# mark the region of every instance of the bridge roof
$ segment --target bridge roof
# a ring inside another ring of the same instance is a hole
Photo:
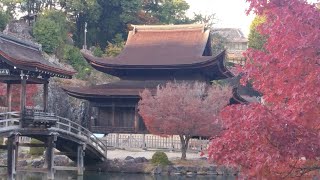
[[[53,76],[57,76],[67,78],[71,78],[75,71],[64,68],[50,62],[43,57],[40,44],[39,46],[33,43],[22,40],[12,36],[0,33],[0,56],[1,60],[10,65],[22,70],[32,71],[44,73]]]

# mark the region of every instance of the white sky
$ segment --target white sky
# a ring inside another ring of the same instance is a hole
[[[245,10],[250,6],[246,2],[246,0],[185,0],[189,3],[190,7],[189,12],[188,10],[188,15],[191,16],[193,15],[193,12],[204,14],[211,14],[215,12],[217,21],[216,22],[216,27],[225,27],[240,28],[246,36],[248,35],[249,31],[249,27],[255,15],[252,14],[248,16],[246,16]],[[319,0],[308,0],[309,3],[314,3],[319,2]]]

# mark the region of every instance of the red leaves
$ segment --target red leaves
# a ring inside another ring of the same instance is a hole
[[[263,51],[249,49],[246,53],[247,63],[242,69],[244,75],[241,82],[251,81],[254,88],[263,94],[264,104],[237,105],[226,108],[223,112],[223,124],[227,129],[220,137],[212,142],[209,154],[212,159],[221,164],[228,164],[242,167],[242,173],[250,176],[278,178],[288,176],[295,177],[316,169],[309,165],[311,161],[315,166],[320,164],[317,160],[320,156],[320,107],[320,68],[319,64],[320,56],[320,11],[302,0],[274,0],[270,1],[248,0],[251,4],[250,8],[266,17],[266,23],[259,28],[260,32],[268,37]]]
[[[206,85],[202,83],[189,84],[187,83],[169,83],[163,87],[159,87],[154,97],[149,90],[144,90],[140,95],[142,99],[139,103],[139,113],[143,118],[147,128],[151,133],[163,135],[174,135],[172,134],[185,135],[210,136],[219,133],[221,127],[218,115],[221,109],[227,105],[232,94],[231,92],[231,88],[227,87],[206,87]]]
[[[12,110],[19,110],[20,108],[20,96],[21,90],[20,85],[13,85],[12,94]],[[27,100],[26,105],[29,106],[33,106],[34,104],[34,96],[38,93],[38,89],[37,85],[31,84],[33,85],[27,85]],[[0,96],[5,97],[3,98],[5,101],[6,93],[6,85],[2,83],[0,83]],[[5,106],[5,102],[3,102],[2,101],[1,106]]]

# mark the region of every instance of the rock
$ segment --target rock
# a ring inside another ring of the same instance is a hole
[[[137,163],[144,163],[149,161],[144,157],[138,157],[134,159],[134,162]]]
[[[19,167],[23,167],[28,165],[28,162],[25,160],[20,160],[19,162],[18,160],[17,166]]]
[[[125,159],[126,161],[132,159],[134,160],[135,159],[131,156],[127,156]]]
[[[67,166],[69,164],[69,160],[66,156],[60,155],[56,156],[54,158],[54,164],[57,166]]]
[[[32,159],[31,165],[32,167],[39,168],[43,166],[44,162],[44,160],[42,159],[34,159],[33,161]]]
[[[155,168],[152,172],[152,174],[156,175],[157,174],[161,174],[163,172],[163,168],[159,165],[156,167]]]
[[[205,157],[201,157],[198,159],[203,160],[207,160],[209,158]]]
[[[189,172],[196,173],[198,170],[198,168],[193,166],[189,166],[191,167],[186,167],[186,171]]]

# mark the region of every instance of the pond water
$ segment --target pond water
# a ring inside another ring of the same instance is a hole
[[[192,176],[192,177],[176,175],[172,176],[158,175],[160,176],[154,176],[143,174],[136,174],[114,173],[101,173],[89,172],[85,172],[84,176],[77,176],[74,172],[66,171],[57,171],[55,174],[55,180],[183,180],[187,179],[194,180],[232,180],[237,179],[233,176],[202,176],[204,175]],[[20,171],[17,175],[16,180],[45,180],[47,179],[47,175],[43,173],[21,172]],[[3,176],[2,175],[2,179],[0,176],[0,180],[2,180]]]

